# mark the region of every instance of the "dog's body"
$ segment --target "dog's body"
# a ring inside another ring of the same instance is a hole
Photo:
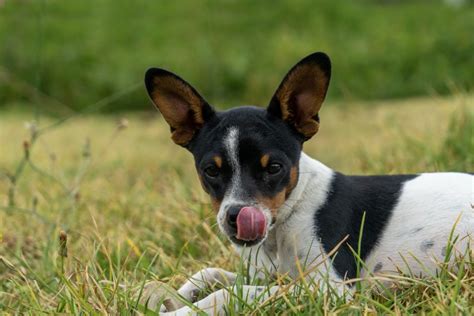
[[[310,264],[324,258],[347,236],[346,242],[341,245],[329,268],[330,272],[338,279],[355,278],[357,265],[351,247],[357,254],[359,237],[361,237],[361,246],[360,255],[366,266],[361,268],[361,276],[371,272],[394,272],[400,269],[405,272],[417,275],[436,269],[435,259],[442,262],[446,255],[446,248],[451,231],[455,227],[455,235],[465,236],[474,230],[474,216],[470,206],[470,198],[473,181],[473,176],[461,173],[432,173],[416,175],[376,176],[345,176],[330,169],[319,162],[303,154],[300,160],[300,180],[285,204],[278,211],[280,217],[262,245],[259,256],[267,256],[270,260],[266,262],[262,260],[260,271],[267,270],[275,266],[280,274],[288,273],[294,278],[298,277],[299,272],[295,263],[295,257],[302,263]],[[247,253],[257,249],[245,248],[242,252]],[[365,222],[361,223],[365,211]],[[362,235],[359,228],[364,225]],[[416,262],[414,256],[424,264]]]
[[[149,94],[171,127],[173,141],[192,151],[203,187],[211,196],[220,227],[249,265],[251,274],[258,276],[264,273],[289,274],[293,279],[301,276],[303,266],[307,279],[322,280],[318,286],[328,285],[341,293],[347,289],[344,280],[375,273],[402,271],[417,274],[435,273],[438,261],[444,261],[450,248],[446,248],[450,236],[459,236],[455,251],[467,251],[474,228],[473,195],[474,176],[461,173],[437,173],[413,175],[373,176],[346,176],[336,172],[302,153],[302,144],[317,132],[319,125],[319,111],[325,96],[330,76],[330,61],[323,53],[315,53],[302,60],[288,73],[272,99],[267,110],[253,107],[242,107],[224,112],[215,112],[191,86],[177,76],[160,69],[152,69],[147,72],[146,83]],[[186,299],[192,300],[196,290],[216,281],[231,286],[236,276],[229,272],[210,268],[197,273],[177,292]],[[208,313],[220,313],[229,301],[229,291],[222,289],[194,304]],[[245,286],[243,290],[250,300],[263,299],[278,291],[278,287]],[[186,314],[193,310],[188,307],[183,307],[174,312]]]

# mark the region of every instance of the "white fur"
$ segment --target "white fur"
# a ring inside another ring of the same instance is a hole
[[[270,296],[276,294],[279,288],[277,285],[269,288],[265,286],[254,286],[244,285],[240,287],[234,286],[226,289],[222,289],[212,293],[205,298],[193,304],[193,308],[186,306],[171,312],[160,312],[160,315],[172,316],[198,315],[197,311],[204,312],[209,315],[226,315],[226,308],[231,308],[233,307],[228,305],[232,302],[238,303],[241,298],[248,302],[267,300]],[[236,297],[233,301],[232,296]]]
[[[228,133],[224,139],[224,146],[226,150],[226,154],[228,155],[228,160],[231,166],[232,172],[231,184],[229,192],[226,192],[226,199],[236,199],[240,198],[241,188],[242,188],[241,173],[241,168],[238,157],[239,149],[239,130],[235,127],[233,127],[228,130]]]
[[[219,268],[206,268],[196,273],[190,278],[187,281],[178,291],[181,296],[190,301],[192,301],[197,291],[199,291],[209,286],[213,286],[219,284],[225,286],[232,285],[235,281],[236,277],[235,273],[232,273]]]
[[[427,173],[405,183],[398,203],[394,209],[389,223],[385,229],[376,249],[374,249],[365,261],[370,270],[378,263],[383,265],[382,271],[386,272],[395,271],[399,268],[403,271],[415,274],[434,274],[436,267],[436,261],[440,262],[444,260],[446,247],[451,232],[454,228],[454,237],[458,236],[462,238],[456,244],[456,251],[463,253],[467,248],[470,239],[468,235],[474,232],[474,211],[471,207],[473,199],[472,192],[474,176],[460,173]]]
[[[226,212],[228,207],[233,204],[240,202],[241,198],[241,170],[238,158],[238,151],[239,130],[235,127],[229,128],[227,135],[224,138],[224,146],[232,171],[232,176],[230,186],[226,193],[222,202],[219,209],[217,217],[217,221],[221,231],[225,231]]]

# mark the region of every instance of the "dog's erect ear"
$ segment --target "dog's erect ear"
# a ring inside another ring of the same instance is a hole
[[[177,144],[186,147],[192,139],[197,131],[203,126],[206,121],[212,117],[215,113],[211,106],[204,100],[192,86],[182,79],[174,74],[165,70],[157,68],[150,68],[145,75],[145,83],[148,93],[156,107],[157,107],[170,127],[173,141]]]
[[[317,52],[306,57],[299,62],[288,72],[275,93],[267,109],[269,113],[282,119],[289,124],[307,140],[317,133],[319,126],[319,118],[318,114],[326,95],[329,84],[331,72],[331,65],[329,57],[325,53]]]

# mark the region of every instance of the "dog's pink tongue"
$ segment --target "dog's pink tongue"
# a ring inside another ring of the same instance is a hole
[[[266,220],[264,215],[262,211],[257,208],[253,207],[243,207],[240,211],[237,217],[237,239],[248,241],[256,240],[256,239],[264,237],[266,229]]]

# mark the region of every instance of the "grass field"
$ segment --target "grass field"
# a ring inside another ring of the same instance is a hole
[[[35,123],[40,136],[31,145],[31,115],[17,112],[1,112],[0,120],[1,155],[0,160],[0,310],[7,314],[34,314],[60,312],[75,314],[103,313],[128,314],[141,309],[133,295],[145,280],[158,279],[177,287],[187,276],[205,267],[216,266],[231,270],[239,269],[240,264],[225,238],[219,234],[208,199],[199,186],[191,155],[171,143],[167,127],[157,115],[135,113],[118,116],[89,116],[75,117],[61,125],[42,130],[55,122],[52,118],[42,117]],[[458,95],[444,98],[432,97],[390,102],[327,104],[321,114],[322,124],[320,133],[305,146],[305,151],[335,169],[350,174],[393,173],[449,170],[474,171],[474,98],[469,95]],[[287,293],[272,304],[244,306],[234,313],[323,314],[393,314],[412,313],[469,315],[474,312],[474,271],[471,252],[467,267],[460,261],[459,272],[451,273],[446,269],[437,277],[421,279],[413,277],[398,278],[393,294],[381,294],[370,290],[370,285],[365,285],[352,302],[326,297],[314,297],[307,290],[300,293]],[[64,245],[59,241],[60,230],[67,232],[67,258]],[[12,187],[12,177],[20,164],[20,169]],[[22,168],[20,162],[27,152],[28,158]]]

